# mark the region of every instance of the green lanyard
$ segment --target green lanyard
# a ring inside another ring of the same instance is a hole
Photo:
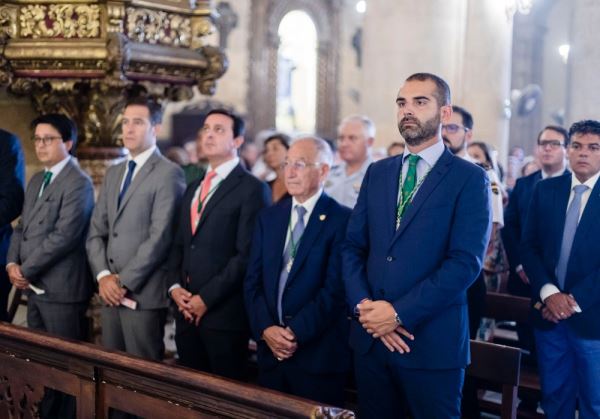
[[[219,181],[215,186],[210,189],[205,198],[204,201],[200,200],[200,197],[198,197],[198,207],[197,212],[200,213],[203,207],[205,202],[207,201],[220,185],[221,181]],[[199,195],[201,195],[201,189],[199,192]]]
[[[404,201],[402,192],[404,180],[403,179],[403,174],[401,173],[399,185],[399,191],[398,193],[399,197],[397,206],[396,223],[396,229],[399,228],[402,216],[407,205],[411,203],[417,191],[420,187],[431,170],[431,167],[425,174],[418,182],[410,193]]]
[[[299,239],[297,243],[294,242],[293,234],[291,224],[291,216],[288,224],[288,228],[290,236],[290,257],[286,266],[286,269],[288,273],[291,271],[291,268],[295,259],[300,242],[303,236],[304,232],[302,234]],[[301,218],[298,218],[297,222],[299,222]]]

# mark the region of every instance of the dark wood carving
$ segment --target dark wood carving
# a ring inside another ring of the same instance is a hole
[[[43,333],[0,322],[0,417],[34,418],[45,386],[74,396],[77,400],[77,418],[107,418],[109,409],[117,409],[147,418],[162,418],[169,417],[184,418],[332,418],[347,419],[355,417],[351,411],[318,405],[314,402],[184,368],[148,361],[119,352],[105,350],[95,345],[59,339]]]

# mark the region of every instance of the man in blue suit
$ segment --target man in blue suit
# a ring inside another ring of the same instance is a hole
[[[452,112],[449,87],[440,77],[426,73],[416,73],[406,80],[396,99],[398,127],[407,144],[404,155],[386,159],[373,164],[366,174],[357,203],[350,219],[343,254],[343,272],[348,302],[357,317],[350,329],[350,341],[354,354],[360,416],[364,418],[397,418],[407,406],[413,418],[460,418],[460,400],[465,368],[469,361],[469,339],[466,291],[479,274],[485,249],[489,239],[491,223],[489,183],[482,169],[454,155],[444,147],[440,127],[449,121]]]
[[[523,268],[520,248],[522,232],[524,227],[528,209],[535,186],[540,180],[563,175],[569,173],[566,167],[566,158],[568,143],[568,133],[564,128],[559,126],[550,125],[541,130],[536,141],[537,147],[536,153],[542,169],[528,176],[518,179],[513,190],[510,195],[509,201],[505,211],[505,225],[502,231],[502,236],[510,266],[510,274],[508,282],[508,290],[511,294],[529,297],[530,293],[529,279]]]
[[[259,375],[259,383],[264,386],[299,396],[338,406],[344,405],[343,389],[350,364],[350,350],[348,346],[348,322],[344,301],[344,291],[341,276],[341,250],[350,210],[323,193],[323,184],[329,172],[333,158],[329,145],[321,138],[307,137],[296,140],[289,150],[285,165],[285,184],[292,197],[262,211],[259,217],[253,240],[250,261],[245,282],[245,300],[253,336],[257,342]]]
[[[23,153],[18,138],[14,135],[4,130],[0,129],[0,320],[3,321],[7,320],[7,303],[11,285],[6,269],[6,258],[12,232],[11,222],[21,214],[24,198],[24,184],[25,170]]]
[[[549,418],[574,418],[577,401],[579,408],[579,419],[600,418],[600,294],[600,248],[597,241],[600,236],[600,182],[600,121],[585,120],[573,124],[569,131],[570,143],[568,153],[572,175],[554,178],[538,182],[529,209],[523,237],[523,256],[524,268],[530,281],[534,302],[534,328],[542,392],[542,407]]]

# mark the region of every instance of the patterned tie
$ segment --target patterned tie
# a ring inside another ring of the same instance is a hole
[[[409,166],[407,171],[406,178],[402,185],[402,202],[403,206],[400,214],[398,215],[402,216],[408,205],[408,201],[412,198],[413,190],[415,189],[417,174],[417,164],[420,159],[420,156],[412,154],[408,156],[408,160]]]
[[[41,197],[44,191],[48,186],[49,185],[52,178],[52,172],[50,171],[45,171],[43,181],[42,186],[39,193],[38,197]]]
[[[201,187],[200,192],[197,197],[193,201],[190,210],[191,222],[192,234],[195,234],[201,216],[205,206],[204,204],[209,193],[211,188],[212,179],[218,174],[213,170],[208,172],[203,181]]]
[[[283,268],[280,275],[278,287],[277,304],[278,317],[281,325],[284,325],[282,314],[282,299],[291,266],[296,255],[300,240],[305,228],[304,217],[306,210],[303,206],[297,205],[295,209],[298,215],[298,218],[292,232],[291,237],[284,251],[283,258]]]
[[[128,169],[122,188],[118,198],[118,207],[120,207],[121,202],[125,194],[131,183],[135,168],[136,168],[136,163],[133,159],[128,162]]]
[[[556,269],[556,275],[560,289],[563,290],[564,288],[568,263],[578,223],[581,206],[582,195],[589,187],[585,185],[578,185],[574,187],[574,197],[567,210],[559,259]]]

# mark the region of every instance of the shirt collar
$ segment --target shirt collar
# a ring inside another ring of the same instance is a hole
[[[148,149],[140,153],[135,157],[134,157],[130,154],[128,155],[127,160],[128,162],[132,160],[136,162],[136,168],[139,172],[139,170],[147,161],[154,152],[156,149],[156,145],[153,145]]]
[[[234,169],[238,165],[240,161],[239,157],[236,157],[221,164],[214,169],[218,177],[222,180],[226,178]],[[207,173],[213,170],[210,164],[207,169]]]
[[[437,142],[416,154],[423,159],[431,168],[435,165],[444,152],[445,147],[442,141],[437,141]],[[407,146],[402,157],[403,164],[410,154],[414,154],[409,151]]]
[[[70,161],[71,157],[69,154],[67,157],[58,163],[53,166],[49,168],[46,168],[46,171],[48,171],[52,172],[52,175],[51,180],[54,180],[67,164]]]
[[[554,177],[558,177],[564,174],[566,168],[563,166],[560,170],[552,174],[550,174],[546,173],[542,168],[541,173],[542,179],[552,178]]]
[[[305,201],[306,202],[300,203],[298,202],[294,196],[292,199],[292,211],[294,211],[294,208],[298,205],[299,205],[303,206],[306,210],[306,216],[310,217],[310,215],[314,209],[318,200],[321,196],[323,192],[323,188],[320,188],[319,191]]]
[[[582,184],[588,186],[588,187],[590,191],[594,189],[594,187],[600,176],[600,171],[583,183],[578,180],[575,174],[576,173],[572,173],[571,190],[576,186]]]

